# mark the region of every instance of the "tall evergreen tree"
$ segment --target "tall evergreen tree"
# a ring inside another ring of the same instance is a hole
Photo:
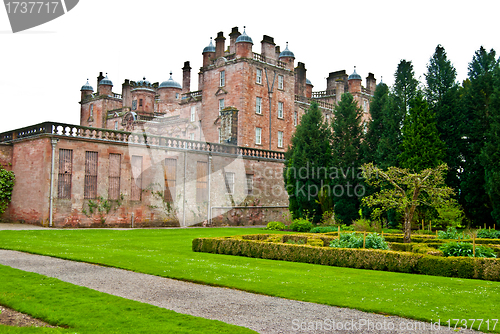
[[[373,98],[370,104],[370,117],[371,119],[368,124],[368,128],[363,143],[362,143],[364,159],[366,163],[372,162],[380,166],[380,155],[378,151],[378,147],[386,132],[386,122],[384,113],[388,103],[389,87],[384,83],[379,83],[375,89]]]
[[[491,215],[496,224],[500,224],[500,66],[498,65],[492,70],[493,78],[493,90],[488,107],[489,131],[486,133],[485,144],[481,152],[481,161],[485,169],[485,189],[491,203],[492,209]]]
[[[320,219],[322,214],[320,206],[318,202],[318,195],[322,186],[328,184],[328,173],[326,172],[331,163],[331,149],[330,145],[331,137],[331,131],[324,120],[317,103],[313,102],[310,107],[307,113],[302,116],[301,121],[293,135],[291,141],[291,145],[285,153],[285,161],[284,176],[285,186],[289,196],[289,208],[294,218],[301,218],[309,216],[317,223]]]
[[[442,163],[443,153],[444,147],[443,143],[439,138],[436,123],[435,114],[429,109],[421,91],[410,102],[410,108],[408,116],[405,118],[402,132],[403,136],[401,153],[399,157],[401,167],[409,169],[410,171],[418,173],[425,169],[434,168]]]
[[[458,172],[462,169],[461,149],[462,135],[460,127],[458,125],[462,123],[463,117],[458,106],[458,85],[456,81],[456,71],[450,60],[448,60],[445,49],[440,45],[438,45],[427,66],[425,94],[431,111],[435,112],[439,136],[445,147],[445,152],[443,160],[449,167],[446,177],[446,184],[453,189],[458,194],[460,183]]]
[[[335,208],[335,215],[343,222],[349,224],[354,220],[359,218],[360,197],[364,195],[364,188],[360,183],[364,181],[359,173],[359,169],[362,164],[362,150],[360,149],[363,133],[361,122],[362,112],[354,98],[349,92],[342,95],[341,100],[334,110],[334,120],[331,125],[332,129],[332,165],[336,172],[330,183],[330,190]]]
[[[485,181],[486,177],[484,165],[480,162],[480,154],[484,147],[485,135],[490,133],[490,109],[491,99],[494,89],[493,71],[498,65],[494,49],[488,52],[482,46],[475,54],[469,66],[468,79],[463,85],[461,103],[463,109],[464,117],[461,130],[464,142],[461,153],[464,160],[464,164],[460,186],[460,200],[466,215],[476,226],[484,224],[493,225],[492,213],[492,203],[486,191]]]
[[[415,76],[412,63],[411,61],[407,61],[403,59],[398,65],[397,71],[395,73],[395,82],[393,87],[393,91],[395,98],[396,103],[400,110],[401,114],[405,117],[409,110],[409,102],[415,97],[419,83]]]

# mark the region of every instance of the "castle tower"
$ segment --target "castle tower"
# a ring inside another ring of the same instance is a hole
[[[362,79],[360,75],[356,73],[356,66],[354,67],[354,71],[348,78],[348,88],[350,93],[352,94],[357,93],[361,93],[361,87]]]
[[[286,47],[284,51],[280,53],[279,58],[279,60],[285,63],[286,64],[286,68],[293,71],[294,67],[294,62],[295,58],[294,53],[289,50],[288,47],[288,43],[287,41]]]
[[[297,67],[295,69],[295,95],[301,96],[305,96],[306,94],[306,71],[305,64],[301,62],[299,62]]]
[[[252,39],[246,34],[246,29],[244,29],[244,32],[237,39],[235,43],[236,43],[236,58],[247,58],[252,59],[253,57],[252,47],[253,43]]]
[[[306,79],[306,92],[305,96],[308,98],[312,98],[312,91],[314,86],[313,85],[309,79]]]
[[[374,93],[376,86],[376,81],[375,77],[373,73],[369,73],[367,77],[366,78],[366,87],[370,92],[372,94]]]
[[[90,86],[88,79],[87,80],[86,84],[81,87],[81,101],[83,101],[87,98],[86,97],[93,94],[93,88],[94,87]]]
[[[261,43],[261,55],[264,57],[276,60],[276,53],[275,49],[276,45],[273,38],[264,34],[262,42]]]
[[[216,49],[212,42],[212,38],[210,38],[210,44],[206,47],[204,48],[202,53],[203,55],[203,67],[205,67],[211,64],[211,63],[215,58],[216,53]]]
[[[155,98],[156,92],[152,84],[143,77],[143,80],[138,81],[135,85],[130,91],[132,99],[132,111],[136,111],[139,113],[154,114],[154,108]]]
[[[108,96],[112,94],[112,90],[113,84],[111,80],[109,79],[108,78],[107,74],[106,72],[106,77],[99,81],[98,90],[98,95],[101,96],[103,95]],[[102,73],[101,71],[99,79],[101,76],[102,78]]]
[[[164,81],[159,85],[158,90],[157,89],[161,101],[167,103],[173,103],[177,101],[179,101],[179,95],[182,91],[182,87],[178,82],[174,81],[172,76],[172,72],[170,72],[170,76],[169,80],[165,81]]]

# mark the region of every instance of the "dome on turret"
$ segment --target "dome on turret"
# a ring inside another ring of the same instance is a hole
[[[172,76],[172,72],[170,72],[170,76],[169,80],[162,82],[158,88],[177,88],[182,89],[182,86],[177,82],[173,80]]]
[[[81,91],[93,91],[93,87],[91,86],[90,85],[88,79],[87,80],[86,84],[85,84],[81,87]]]
[[[244,27],[244,31],[236,40],[236,43],[245,42],[247,42],[253,44],[253,42],[251,38],[246,34],[246,30],[245,29],[247,27]]]
[[[113,86],[113,84],[111,80],[109,79],[108,78],[107,74],[106,72],[106,77],[99,82],[99,85],[108,85]]]
[[[147,78],[143,77],[143,80],[141,80],[137,82],[137,86],[151,86],[150,82],[145,79]]]
[[[362,80],[361,76],[356,72],[356,67],[354,67],[354,71],[348,78],[348,80]]]
[[[295,58],[294,53],[289,50],[288,47],[288,42],[287,42],[285,50],[280,53],[279,58],[286,57],[288,57]]]
[[[308,79],[306,77],[306,85],[312,85],[312,82]]]
[[[210,38],[210,44],[203,49],[203,53],[210,52],[216,52],[216,49],[212,42],[212,38]]]

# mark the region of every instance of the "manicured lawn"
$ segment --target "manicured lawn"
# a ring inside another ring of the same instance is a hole
[[[256,233],[265,233],[258,229],[213,228],[209,229],[115,230],[54,230],[32,231],[0,231],[0,248],[12,249],[117,267],[155,275],[215,285],[231,287],[253,292],[293,299],[396,315],[421,320],[445,323],[450,319],[500,319],[500,283],[496,282],[363,270],[220,255],[191,252],[191,243],[194,238]],[[494,332],[500,332],[499,323]],[[480,330],[486,330],[484,323]]]
[[[22,312],[35,316],[61,328],[19,328],[0,325],[0,333],[148,333],[256,333],[248,329],[226,324],[222,322],[185,315],[158,307],[110,295],[61,281],[57,279],[23,271],[0,265],[0,275],[2,281],[0,285],[0,303]]]

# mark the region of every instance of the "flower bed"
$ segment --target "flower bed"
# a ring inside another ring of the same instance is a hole
[[[265,234],[215,238],[198,238],[193,240],[192,247],[193,251],[268,259],[307,263],[334,266],[408,273],[424,274],[438,276],[467,278],[500,281],[500,259],[455,257],[443,257],[419,253],[379,250],[334,248],[328,247],[329,243],[336,238],[326,235],[281,235]],[[286,243],[290,240],[294,241],[301,244]]]

